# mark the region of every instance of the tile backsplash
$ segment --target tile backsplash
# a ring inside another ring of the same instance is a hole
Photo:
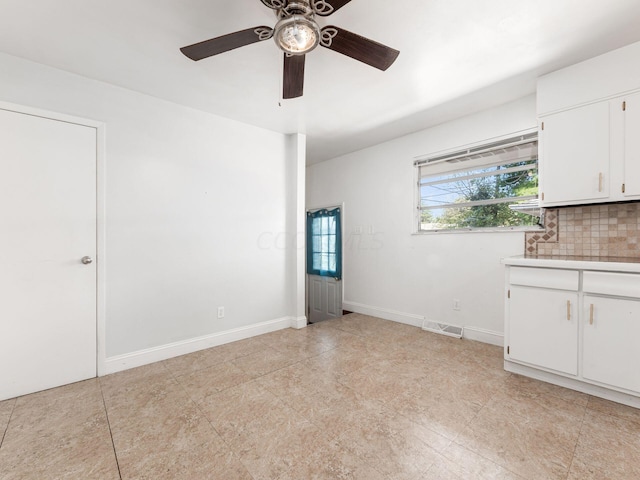
[[[613,204],[545,209],[545,231],[527,232],[525,236],[525,255],[548,255],[640,258],[639,238],[640,232],[640,203]]]

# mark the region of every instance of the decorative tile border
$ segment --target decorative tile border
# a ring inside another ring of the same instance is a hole
[[[544,212],[544,217],[545,231],[541,232],[527,232],[525,235],[525,251],[527,255],[538,255],[538,245],[544,243],[558,243],[558,209],[546,209]]]
[[[631,203],[596,205],[545,210],[545,232],[529,232],[525,234],[525,255],[602,256],[640,258],[640,202]]]

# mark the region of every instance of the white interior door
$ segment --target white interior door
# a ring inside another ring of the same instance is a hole
[[[96,151],[97,133],[95,128],[0,109],[0,400],[78,381],[96,376]]]

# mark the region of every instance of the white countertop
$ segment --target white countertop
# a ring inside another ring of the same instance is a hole
[[[527,256],[522,255],[518,256],[502,258],[501,263],[506,265],[517,266],[570,269],[619,272],[640,273],[640,258],[602,257],[568,256]]]

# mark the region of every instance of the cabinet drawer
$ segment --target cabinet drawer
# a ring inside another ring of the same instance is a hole
[[[577,291],[579,286],[579,272],[574,270],[561,270],[541,268],[517,267],[511,267],[510,272],[510,284],[517,285],[556,289]]]
[[[629,274],[602,272],[585,271],[583,275],[583,292],[590,293],[616,296],[640,298],[640,275],[636,274]]]

